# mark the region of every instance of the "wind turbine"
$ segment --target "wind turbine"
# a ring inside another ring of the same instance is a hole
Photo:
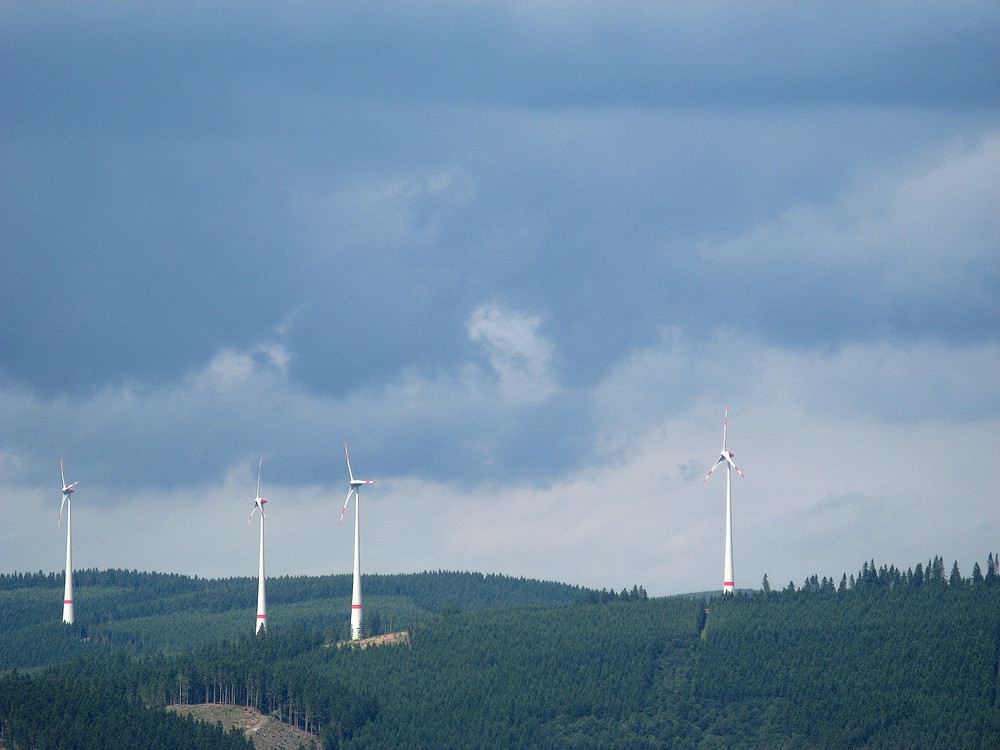
[[[266,608],[265,585],[264,554],[264,522],[266,517],[263,508],[267,500],[260,496],[260,484],[262,465],[262,456],[259,463],[256,498],[247,524],[249,526],[255,512],[260,509],[259,561],[258,596],[255,633],[266,629]]]
[[[374,484],[376,480],[360,480],[353,478],[347,445],[345,441],[345,452],[349,473],[349,490],[338,526],[342,524],[352,494],[356,497],[355,510],[355,519],[352,604],[351,619],[351,640],[357,640],[361,638],[362,607],[361,602],[361,588],[359,534],[359,487],[366,484]]]
[[[66,510],[67,520],[66,564],[65,569],[65,584],[63,608],[63,622],[73,625],[74,619],[71,547],[71,496],[78,481],[67,486],[62,458],[60,464],[62,480],[62,500],[57,527],[61,524],[61,520],[64,508]]]
[[[724,577],[723,594],[734,594],[734,575],[732,529],[731,484],[731,473],[734,468],[740,476],[745,477],[733,461],[734,454],[728,451],[726,445],[726,438],[728,418],[728,403],[725,411],[723,447],[719,458],[709,471],[704,480],[703,485],[720,464],[725,464],[727,472],[726,489],[726,521],[725,544]]]

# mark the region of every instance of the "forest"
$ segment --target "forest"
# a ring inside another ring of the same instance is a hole
[[[97,718],[114,709],[153,737],[194,727],[212,736],[173,747],[241,747],[242,737],[194,722],[157,728],[148,717],[175,703],[220,702],[251,706],[313,732],[326,748],[791,748],[1000,748],[1000,560],[992,554],[967,577],[939,557],[905,570],[865,561],[858,573],[771,588],[766,576],[760,590],[729,596],[649,598],[638,585],[618,593],[474,574],[433,573],[384,577],[385,619],[406,617],[402,601],[418,615],[407,620],[409,645],[339,648],[343,625],[276,627],[259,637],[248,633],[251,618],[240,615],[243,633],[181,647],[95,650],[65,659],[53,651],[49,664],[0,676],[0,728],[8,747],[106,747],[58,740],[59,732],[74,725],[73,709]],[[93,574],[93,586],[129,588],[129,581],[199,602],[203,613],[212,609],[195,595],[217,584],[179,577],[111,571]],[[33,607],[32,591],[50,589],[56,579],[33,574],[0,581],[0,593]],[[289,605],[320,600],[329,583],[323,579],[289,579],[284,596]],[[461,583],[465,597],[437,607],[420,594]],[[184,610],[137,616],[152,635],[156,619],[183,623]],[[29,633],[24,613],[5,612],[0,636],[8,638],[7,623],[21,623],[14,633]],[[108,594],[103,626],[131,611]],[[81,632],[64,625],[57,638],[80,640]],[[133,603],[141,613],[145,597],[136,595]],[[73,701],[49,700],[64,691]]]
[[[38,666],[77,657],[115,651],[134,656],[145,653],[174,652],[254,632],[257,579],[251,578],[204,579],[179,575],[118,570],[75,570],[76,623],[68,627],[60,621],[64,575],[43,572],[0,575],[0,671]],[[592,592],[565,584],[477,573],[439,571],[416,574],[364,575],[365,635],[411,629],[417,622],[444,611],[566,603]],[[325,639],[333,641],[349,637],[351,575],[276,577],[267,581],[269,627],[273,630],[322,630]]]

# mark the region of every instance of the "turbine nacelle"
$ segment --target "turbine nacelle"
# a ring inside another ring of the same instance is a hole
[[[722,452],[719,458],[709,471],[703,481],[703,485],[720,464],[725,464],[735,470],[740,474],[740,476],[745,478],[745,476],[738,467],[733,460],[734,453],[730,452]]]
[[[268,501],[260,496],[260,486],[262,466],[262,456],[259,461],[256,497],[248,521],[248,526],[255,512],[259,509],[263,519],[267,519],[262,506]]]
[[[727,450],[726,444],[727,440],[728,416],[728,405],[727,403],[724,420],[724,430],[723,447],[720,452],[720,456],[708,472],[702,484],[704,484],[718,466],[724,463],[736,471],[741,477],[745,478],[745,476],[739,469],[733,460],[734,453]]]
[[[745,476],[739,469],[733,460],[734,453],[728,452],[729,453],[724,453],[720,459],[720,463],[724,459],[728,465],[735,469],[740,476],[745,478]]]
[[[376,483],[376,480],[360,480],[353,477],[350,461],[347,443],[345,441],[345,455],[349,472],[349,489],[338,525],[338,529],[342,524],[343,520],[352,495],[357,495],[359,486]]]
[[[57,528],[61,523],[61,518],[66,504],[79,481],[67,485],[65,477],[63,462],[61,458],[60,463],[60,467],[63,487],[62,490],[62,500],[57,523]]]
[[[256,498],[253,505],[250,516],[248,519],[248,526],[258,508],[262,517],[266,520],[266,514],[265,516],[263,505],[269,501],[263,498]]]

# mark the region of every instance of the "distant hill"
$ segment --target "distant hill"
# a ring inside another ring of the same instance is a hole
[[[364,649],[333,648],[325,630],[286,630],[206,644],[176,653],[110,654],[59,663],[35,677],[0,677],[0,724],[28,733],[36,726],[72,725],[72,718],[48,719],[45,710],[61,717],[69,710],[62,704],[16,715],[9,695],[44,680],[46,685],[116,697],[135,710],[201,702],[249,707],[320,736],[326,748],[556,748],[745,748],[974,749],[1000,746],[1000,575],[991,553],[984,574],[978,565],[968,579],[938,558],[905,570],[865,562],[858,574],[839,580],[808,576],[802,586],[703,599],[589,592],[570,603],[471,608],[445,607],[413,624],[409,645],[374,645]],[[468,577],[471,592],[486,584],[487,577],[447,573]],[[518,586],[508,580],[491,580],[496,587]],[[220,727],[217,736],[233,741]]]
[[[0,676],[0,747],[10,750],[60,748],[74,748],[78,750],[116,750],[194,748],[201,750],[254,750],[254,745],[238,730],[227,731],[220,725],[214,726],[156,708],[147,707],[96,685],[83,685],[80,681],[56,675],[29,676],[14,673]]]
[[[205,579],[180,575],[119,570],[75,570],[76,624],[68,627],[61,622],[63,575],[38,573],[0,575],[0,670],[47,665],[79,656],[119,651],[132,655],[157,652],[175,652],[253,632],[255,624],[256,578]],[[571,602],[591,591],[560,583],[466,572],[437,571],[413,574],[363,575],[366,636],[401,630],[442,612]],[[267,581],[269,627],[273,630],[322,630],[330,641],[342,639],[348,635],[352,584],[350,575],[277,577]]]

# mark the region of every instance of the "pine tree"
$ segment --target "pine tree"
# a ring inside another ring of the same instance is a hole
[[[986,584],[991,586],[996,584],[998,578],[997,563],[992,551],[988,556],[987,565],[987,571],[984,579]]]
[[[936,583],[943,583],[946,581],[944,572],[945,568],[943,558],[940,556],[935,556],[931,575],[931,580]]]
[[[974,565],[973,569],[972,578],[972,586],[979,586],[983,584],[984,580],[978,560]]]
[[[949,585],[954,586],[961,585],[963,581],[960,573],[958,564],[956,559],[953,565],[950,575],[949,580]]]

